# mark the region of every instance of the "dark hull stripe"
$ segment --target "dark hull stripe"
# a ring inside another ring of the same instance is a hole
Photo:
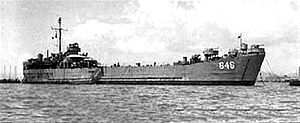
[[[97,81],[96,84],[121,84],[142,85],[242,85],[251,86],[255,84],[255,81]]]
[[[250,60],[249,57],[247,61],[246,67],[243,72],[242,79],[240,80],[243,80],[245,76],[246,71]]]
[[[128,85],[238,85],[249,86],[253,86],[255,83],[255,81],[106,81],[88,82],[78,82],[80,81],[74,82],[61,82],[57,81],[57,82],[50,81],[48,82],[22,82],[25,84],[62,84],[111,84]]]

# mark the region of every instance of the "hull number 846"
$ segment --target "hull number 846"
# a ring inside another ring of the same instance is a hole
[[[228,61],[230,62],[227,61],[223,61],[225,62],[220,62],[218,63],[219,69],[235,69],[235,62],[233,61]]]

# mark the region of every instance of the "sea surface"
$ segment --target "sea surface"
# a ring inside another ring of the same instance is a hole
[[[140,85],[78,85],[34,84],[0,84],[0,122],[94,122],[172,122],[266,122],[270,121],[281,122],[300,122],[300,86],[296,87],[289,86],[288,83],[256,83],[256,86],[202,86]]]

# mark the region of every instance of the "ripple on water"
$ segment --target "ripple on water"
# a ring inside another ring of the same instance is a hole
[[[220,121],[225,122],[253,122],[277,121],[281,122],[300,121],[300,88],[295,87],[291,87],[286,83],[264,83],[264,85],[247,87],[243,86],[169,86],[147,85],[54,85],[6,84],[0,84],[0,122],[6,121],[17,122],[216,122]]]

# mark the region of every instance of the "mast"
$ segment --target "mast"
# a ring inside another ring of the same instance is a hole
[[[4,79],[6,79],[6,66],[4,66]]]
[[[58,31],[59,29],[59,53],[61,53],[61,34],[62,36],[61,29],[62,31],[61,24],[61,17],[59,17],[58,22],[59,26]]]
[[[58,25],[59,23],[58,28],[53,27],[55,28],[52,27],[52,30],[58,30],[58,36],[59,44],[59,48],[58,51],[59,49],[59,54],[61,54],[61,43],[62,35],[62,31],[67,31],[67,30],[62,28],[61,25],[61,23],[62,21],[60,16],[58,19]]]
[[[4,65],[4,66],[3,70],[4,68],[3,75],[3,79],[6,79],[6,65]]]
[[[298,72],[298,77],[300,80],[300,67],[299,65]]]
[[[14,79],[17,79],[17,68],[18,67],[14,66],[14,70],[15,74],[14,72],[15,76]]]
[[[239,40],[240,38],[240,43],[239,41],[240,45],[240,49],[242,49],[242,32],[238,37]]]
[[[8,67],[10,68],[9,73],[9,79],[11,79],[11,65]]]

